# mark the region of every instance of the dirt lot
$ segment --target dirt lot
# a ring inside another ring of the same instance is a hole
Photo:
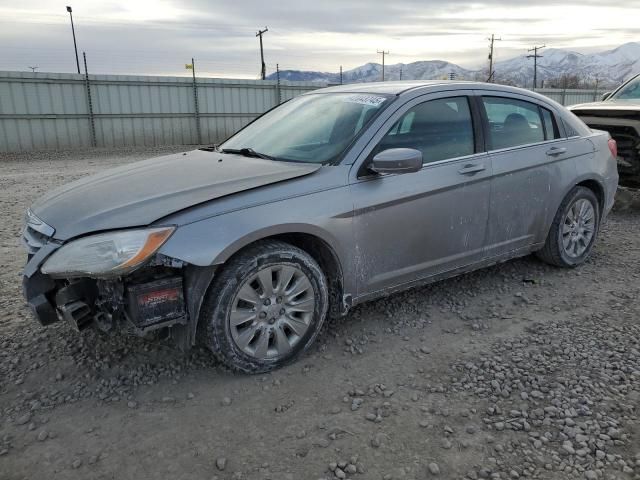
[[[160,150],[0,156],[0,203],[3,215],[0,250],[0,479],[325,479],[533,478],[640,479],[640,211],[614,212],[603,229],[593,256],[585,266],[572,271],[547,267],[534,258],[522,259],[362,306],[325,332],[312,352],[288,368],[263,376],[232,375],[213,364],[206,352],[197,350],[185,357],[163,345],[134,338],[109,338],[90,332],[79,336],[62,323],[43,329],[31,319],[20,294],[21,270],[25,256],[19,240],[23,211],[39,195],[51,187],[110,166],[159,154]]]

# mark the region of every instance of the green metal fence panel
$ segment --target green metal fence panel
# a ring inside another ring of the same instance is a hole
[[[193,80],[189,77],[161,77],[106,75],[89,75],[96,143],[97,147],[148,146],[197,143],[196,122],[199,122],[204,144],[220,142],[267,110],[277,105],[278,86],[276,81],[197,78],[198,112],[196,116],[193,89]],[[85,148],[92,145],[86,80],[83,75],[47,73],[0,72],[0,152]],[[286,82],[282,87],[281,94],[284,100],[327,85],[310,82]]]

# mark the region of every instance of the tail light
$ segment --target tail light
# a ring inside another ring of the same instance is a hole
[[[612,139],[609,139],[608,142],[608,146],[611,153],[614,159],[618,158],[617,157],[617,144],[616,140]]]

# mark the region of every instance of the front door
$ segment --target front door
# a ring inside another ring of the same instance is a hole
[[[475,133],[473,117],[467,92],[456,92],[454,96],[435,94],[415,99],[393,115],[363,153],[369,160],[377,153],[390,148],[415,148],[423,153],[424,168],[415,173],[384,175],[373,174],[366,169],[366,161],[358,170],[358,174],[351,185],[355,208],[354,221],[356,244],[355,261],[358,278],[358,295],[365,297],[433,275],[475,262],[482,258],[489,211],[491,163],[487,153],[477,153],[480,149]]]

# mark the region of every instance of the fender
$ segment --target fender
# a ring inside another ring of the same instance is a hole
[[[598,185],[601,191],[596,193],[597,197],[601,200],[602,205],[601,220],[604,220],[613,203],[611,205],[607,205],[607,200],[610,196],[606,186],[606,181],[602,177],[591,174],[587,175],[585,174],[577,178],[574,183],[569,185],[562,191],[562,195],[558,197],[559,199],[549,211],[547,217],[545,233],[545,241],[550,229],[556,214],[562,202],[572,189],[581,184],[588,182],[592,182]]]
[[[226,262],[231,256],[247,246],[259,240],[279,235],[302,233],[314,236],[333,246],[341,264],[345,264],[345,256],[340,248],[340,244],[336,238],[325,230],[315,225],[300,223],[274,224],[254,231],[249,224],[246,231],[238,232],[239,235],[229,234],[228,230],[221,228],[212,229],[208,224],[193,224],[184,226],[178,229],[167,243],[160,249],[159,253],[169,257],[177,259],[196,266],[217,266]],[[189,248],[184,248],[185,243]]]
[[[307,234],[326,243],[332,251],[337,260],[343,297],[335,300],[339,313],[346,313],[349,307],[352,294],[347,292],[354,292],[355,285],[349,282],[350,277],[344,274],[344,260],[332,245],[331,235],[316,226],[308,224],[283,224],[266,228],[253,232],[242,237],[224,247],[224,244],[211,244],[214,248],[207,250],[207,255],[215,255],[209,265],[201,265],[189,264],[185,269],[185,282],[187,309],[190,320],[187,324],[174,326],[171,330],[171,335],[176,345],[184,351],[195,345],[200,314],[203,301],[212,283],[217,270],[228,259],[243,248],[262,239],[277,235],[296,234]],[[340,294],[340,289],[336,290]]]
[[[222,265],[234,254],[248,245],[262,239],[280,235],[293,234],[306,234],[316,237],[331,246],[342,268],[345,292],[355,292],[354,255],[344,247],[352,248],[354,244],[352,220],[353,216],[353,205],[349,188],[336,188],[329,191],[320,191],[295,199],[288,199],[241,209],[180,225],[169,239],[160,249],[160,254],[183,261],[188,264],[201,267]],[[181,224],[179,217],[175,223]]]

